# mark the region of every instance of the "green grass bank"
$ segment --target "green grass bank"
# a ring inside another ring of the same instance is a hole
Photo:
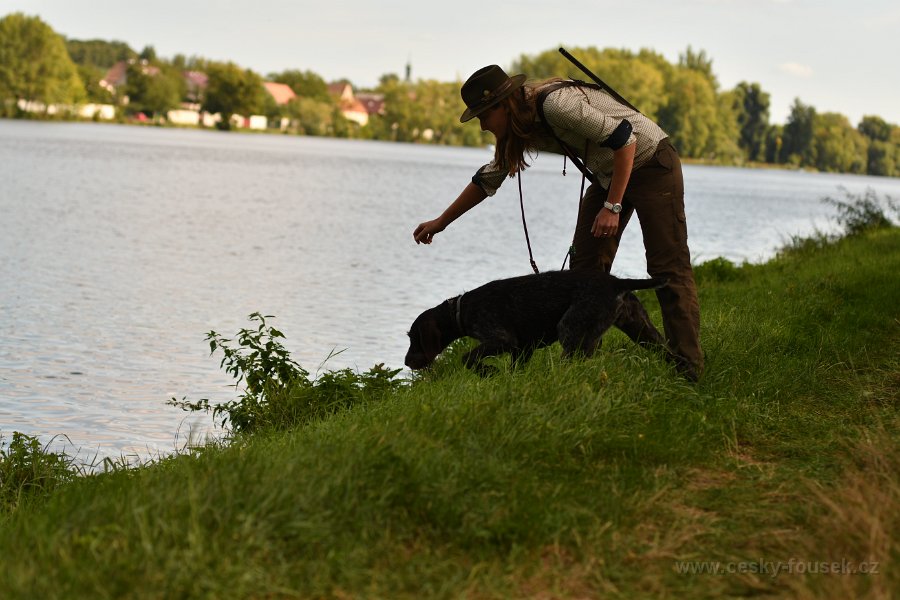
[[[538,352],[525,368],[482,380],[458,366],[459,348],[429,374],[397,389],[389,387],[329,416],[284,430],[267,430],[141,468],[74,478],[41,497],[23,498],[0,513],[0,598],[716,598],[721,597],[888,598],[900,595],[900,416],[900,229],[888,227],[830,242],[800,242],[767,264],[736,266],[717,260],[697,268],[708,372],[696,386],[679,379],[659,357],[633,346],[618,331],[608,335],[602,351],[591,360],[560,361],[558,345]]]

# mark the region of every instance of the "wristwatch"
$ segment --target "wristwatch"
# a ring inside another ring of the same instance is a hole
[[[617,214],[621,212],[622,208],[622,204],[618,203],[612,203],[605,201],[603,206],[612,212],[612,213]]]

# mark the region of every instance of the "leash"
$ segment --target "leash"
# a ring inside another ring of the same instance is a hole
[[[590,180],[593,184],[598,182],[586,167],[588,150],[588,140],[586,140],[583,161],[579,159],[576,152],[558,137],[553,129],[546,120],[543,109],[543,104],[547,96],[561,87],[573,86],[591,86],[579,80],[574,80],[570,82],[562,82],[553,85],[542,91],[536,101],[536,108],[541,120],[549,132],[557,141],[562,151],[564,160],[562,174],[566,176],[566,159],[571,160],[582,174],[581,190],[579,196],[578,220],[580,221],[584,192],[585,180]],[[598,88],[608,93],[614,100],[638,113],[642,112],[623,97],[614,89],[603,81],[561,46],[558,51],[567,59],[593,80]],[[517,174],[523,225],[532,268],[537,275],[539,271],[534,260],[525,218],[521,178],[522,169]],[[561,271],[565,268],[566,262],[575,255],[574,234],[573,241],[563,261]]]
[[[524,211],[524,200],[522,188],[522,170],[520,169],[517,174],[522,220],[529,256],[530,263],[535,274],[539,274],[540,272],[534,259]],[[583,199],[587,172],[582,170],[582,175],[578,207],[578,214],[576,224],[576,229],[581,216],[582,206],[581,200]],[[560,270],[564,270],[567,262],[576,253],[575,248],[575,238],[573,233],[573,240],[566,254]],[[563,154],[564,162],[562,174],[566,176],[566,154]],[[584,156],[586,162],[588,155],[588,143],[586,140]],[[457,303],[457,322],[459,325],[459,303]]]
[[[582,172],[581,186],[579,196],[578,209],[576,221],[576,229],[581,220],[582,209],[585,187],[586,173]],[[575,233],[573,233],[572,243],[565,257],[560,270],[564,270],[567,262],[570,258],[575,256],[576,252],[575,245]],[[585,163],[588,158],[589,143],[586,139],[585,146],[584,157]],[[565,176],[565,154],[564,159],[563,175]]]
[[[518,186],[523,227],[527,244],[530,263],[535,274],[539,274],[540,272],[534,259],[526,222],[524,208],[524,202],[522,188],[522,169],[520,168],[517,174]]]

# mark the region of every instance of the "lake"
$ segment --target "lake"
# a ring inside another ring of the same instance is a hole
[[[150,457],[182,447],[189,435],[208,431],[210,417],[185,413],[164,403],[172,397],[219,402],[237,397],[230,378],[219,368],[220,355],[210,356],[205,334],[212,329],[230,338],[256,310],[276,317],[270,322],[287,335],[285,345],[307,370],[350,368],[365,370],[377,363],[402,368],[410,322],[424,309],[492,279],[530,273],[515,180],[450,227],[429,246],[416,246],[411,237],[417,223],[438,216],[489,157],[488,150],[286,136],[77,123],[47,123],[0,120],[0,431],[7,441],[15,429],[50,441],[55,436],[80,455]],[[834,230],[835,209],[820,202],[825,195],[843,199],[839,186],[858,194],[871,187],[880,194],[900,198],[900,179],[688,165],[684,169],[690,245],[695,264],[723,255],[734,262],[767,260],[793,237]],[[561,267],[576,218],[580,174],[572,166],[563,178],[561,156],[544,155],[523,176],[527,222],[536,260],[542,271]],[[646,276],[638,222],[634,219],[625,235],[613,273],[637,277]]]

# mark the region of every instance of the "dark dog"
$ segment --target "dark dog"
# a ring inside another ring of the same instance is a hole
[[[450,343],[463,336],[474,337],[480,344],[463,358],[466,366],[486,375],[490,370],[482,361],[488,357],[510,352],[514,364],[525,364],[535,349],[560,341],[566,357],[578,352],[590,356],[598,346],[605,331],[614,324],[640,345],[665,347],[665,342],[632,290],[663,287],[666,281],[658,279],[622,279],[600,272],[579,270],[575,271],[557,271],[493,281],[423,312],[414,322],[409,333],[410,345],[404,364],[415,370],[427,367]]]

